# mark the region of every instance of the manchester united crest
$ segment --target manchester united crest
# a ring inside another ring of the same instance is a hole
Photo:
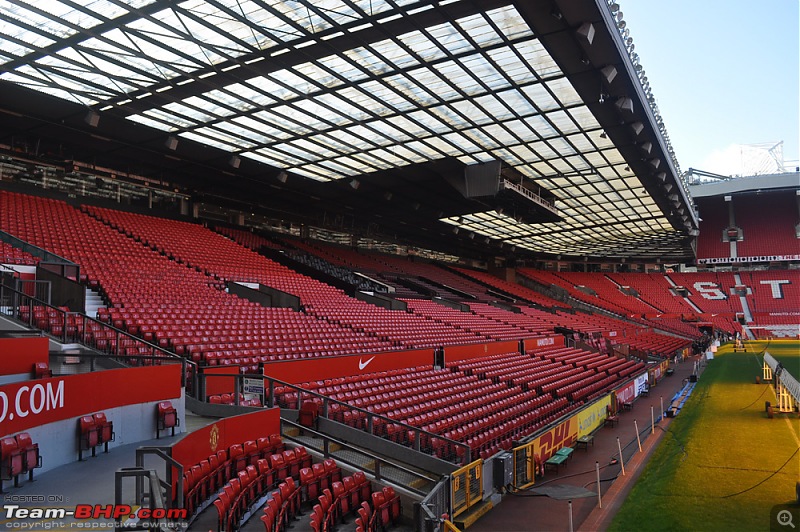
[[[216,452],[219,440],[219,430],[217,425],[215,424],[211,429],[209,438],[209,442],[212,452]]]

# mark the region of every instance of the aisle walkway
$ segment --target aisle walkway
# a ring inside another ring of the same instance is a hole
[[[681,388],[692,372],[693,364],[699,357],[695,356],[677,365],[673,375],[665,378],[650,390],[649,397],[640,397],[634,402],[632,410],[619,413],[619,423],[614,427],[602,427],[595,433],[594,443],[585,450],[576,449],[566,467],[560,467],[557,473],[550,471],[532,487],[537,488],[549,485],[567,485],[583,487],[596,493],[596,462],[600,467],[602,509],[598,508],[597,496],[572,500],[573,529],[588,532],[604,530],[621,502],[632,486],[646,461],[673,419],[666,418],[656,425],[654,434],[650,437],[651,405],[658,418],[660,407],[660,397],[664,398],[664,408],[668,407],[669,401]],[[516,494],[506,494],[500,504],[469,528],[469,532],[509,532],[536,531],[559,532],[569,530],[569,501],[554,499],[524,491]],[[612,458],[618,455],[617,437],[623,449],[623,456],[633,458],[630,464],[625,463],[626,475],[622,477],[620,464],[611,464]],[[642,454],[638,452],[634,419],[638,422],[642,440]]]
[[[136,448],[147,446],[170,446],[186,435],[177,433],[174,437],[168,436],[111,448],[107,454],[99,447],[96,458],[87,453],[87,458],[81,462],[76,461],[34,476],[34,482],[21,479],[19,488],[13,488],[11,482],[4,482],[4,494],[0,496],[4,505],[13,504],[25,508],[41,507],[74,510],[77,504],[113,505],[115,497],[115,472],[121,468],[135,467]],[[77,524],[88,526],[87,520],[77,520],[71,517],[45,520],[38,519],[24,520],[24,529],[18,519],[6,519],[6,513],[0,513],[0,528],[24,530],[45,530],[75,528]],[[216,420],[200,417],[187,413],[185,422],[187,430],[192,431]],[[124,483],[123,502],[132,504],[134,493],[133,479]],[[109,530],[114,528],[111,519],[92,520],[91,528],[95,530]],[[154,469],[164,478],[163,462],[151,458],[145,461],[145,467]],[[47,456],[43,454],[43,460],[47,460]]]

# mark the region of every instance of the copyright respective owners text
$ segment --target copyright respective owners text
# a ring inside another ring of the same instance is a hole
[[[784,532],[791,531],[800,532],[800,504],[794,503],[775,505],[770,512],[770,531],[780,531]]]
[[[57,530],[80,529],[105,530],[145,529],[154,528],[162,530],[175,530],[182,529],[186,523],[186,510],[182,509],[150,508],[126,505],[98,504],[70,504],[69,497],[56,495],[11,495],[5,494],[0,507],[0,530]]]

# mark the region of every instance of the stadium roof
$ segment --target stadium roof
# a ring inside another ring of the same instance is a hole
[[[58,144],[64,159],[86,158],[109,167],[123,167],[189,187],[200,197],[239,200],[279,214],[361,230],[368,227],[403,238],[497,254],[513,249],[553,255],[690,259],[690,240],[698,221],[618,6],[599,0],[536,2],[497,0],[315,0],[115,1],[111,0],[22,2],[0,1],[5,16],[0,24],[0,114],[9,145],[21,136]],[[464,174],[464,167],[496,160],[519,176],[525,187],[552,196],[560,221],[530,220],[489,200],[465,198],[447,183]]]
[[[751,193],[782,190],[789,191],[800,190],[800,174],[796,171],[778,174],[769,174],[753,176],[745,176],[715,181],[708,181],[693,183],[689,185],[693,197],[698,198],[753,192]]]

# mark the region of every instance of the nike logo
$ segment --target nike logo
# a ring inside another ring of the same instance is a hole
[[[365,362],[363,362],[360,357],[359,359],[359,369],[362,370],[367,367],[375,357],[376,356],[374,356],[370,358]]]

